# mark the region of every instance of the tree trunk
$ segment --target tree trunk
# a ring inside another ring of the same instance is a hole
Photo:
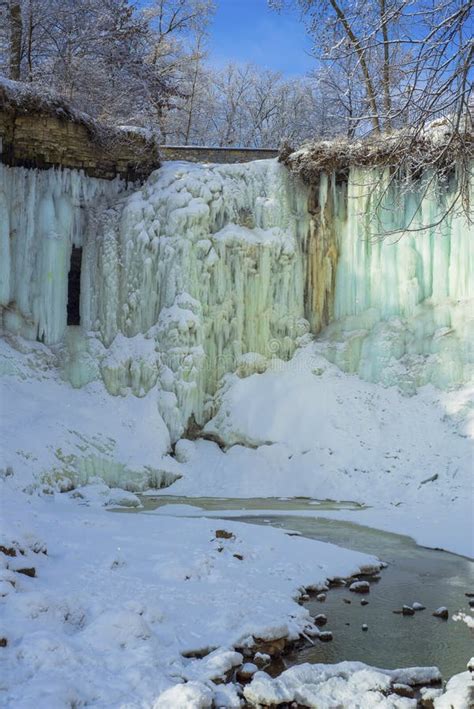
[[[22,19],[20,2],[17,0],[11,0],[10,5],[10,77],[12,80],[19,81],[21,77],[21,65],[22,43]]]
[[[367,94],[367,98],[371,114],[370,118],[373,129],[376,133],[380,133],[380,122],[377,108],[375,92],[364,50],[353,31],[345,14],[341,8],[335,0],[330,0],[330,3],[342,24],[345,31],[358,57],[362,71],[364,79]]]
[[[390,86],[390,56],[388,32],[386,12],[385,0],[380,0],[380,8],[381,24],[383,39],[383,78],[384,116],[384,125],[387,132],[391,132],[392,128],[391,111],[392,113]]]

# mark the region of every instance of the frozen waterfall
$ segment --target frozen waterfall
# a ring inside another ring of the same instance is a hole
[[[407,187],[379,169],[350,169],[348,180],[322,173],[318,185],[306,186],[275,160],[233,165],[198,165],[171,162],[155,172],[139,190],[125,192],[123,182],[92,179],[70,170],[31,170],[0,166],[0,300],[4,330],[58,347],[64,374],[76,387],[100,378],[113,396],[131,391],[138,397],[157,386],[160,410],[175,441],[194,422],[200,427],[212,414],[213,396],[224,373],[263,371],[269,358],[287,359],[313,333],[320,351],[344,370],[409,391],[430,382],[444,389],[460,385],[472,375],[472,307],[474,240],[464,215],[449,209],[454,193],[452,183],[415,181]],[[73,248],[81,248],[80,328],[68,326],[68,279],[71,275]],[[381,230],[394,230],[394,235],[379,239]],[[433,225],[426,231],[415,231],[421,223]],[[436,225],[445,210],[447,217]]]

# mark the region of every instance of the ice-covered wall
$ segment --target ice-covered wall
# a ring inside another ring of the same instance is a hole
[[[294,351],[297,339],[309,328],[304,317],[304,288],[302,246],[308,230],[307,190],[277,161],[261,161],[248,164],[201,166],[179,163],[168,164],[153,174],[141,190],[103,213],[96,236],[86,241],[84,289],[89,298],[81,304],[85,328],[99,332],[108,352],[100,368],[109,392],[116,394],[129,386],[139,395],[159,382],[162,413],[174,436],[180,435],[193,415],[198,424],[206,420],[206,400],[214,393],[220,376],[241,366],[251,366],[247,353],[288,358]]]
[[[63,339],[66,329],[68,276],[72,246],[82,246],[85,240],[91,215],[102,204],[115,197],[125,184],[119,180],[110,181],[86,177],[80,172],[73,170],[40,170],[8,167],[0,163],[0,304],[3,327],[28,339],[37,339],[48,344],[58,343]]]
[[[474,240],[464,216],[450,207],[455,193],[452,183],[427,187],[427,177],[407,187],[378,169],[350,169],[348,181],[321,173],[318,184],[307,187],[274,159],[234,165],[195,165],[171,162],[152,174],[140,190],[123,193],[123,183],[86,178],[76,171],[40,171],[0,166],[0,297],[4,329],[56,346],[64,377],[77,387],[101,378],[112,396],[131,391],[140,398],[156,386],[160,410],[175,441],[194,421],[201,426],[212,413],[212,398],[222,374],[237,370],[242,376],[265,369],[268,357],[289,358],[308,330],[316,336],[321,353],[342,368],[369,380],[402,386],[408,392],[429,381],[442,388],[458,386],[472,375],[472,274]],[[72,245],[83,246],[81,285],[81,328],[66,327],[68,270]],[[395,234],[380,240],[380,232],[389,229]],[[421,224],[433,223],[429,230],[416,231]],[[409,223],[413,231],[401,232]]]
[[[349,176],[347,199],[343,187],[329,192],[325,189],[320,198],[322,205],[331,198],[333,213],[341,215],[341,198],[347,205],[347,218],[338,221],[336,242],[339,255],[335,282],[333,323],[322,334],[321,351],[344,370],[357,373],[368,381],[380,381],[387,385],[397,384],[408,391],[430,382],[441,388],[458,386],[472,377],[474,332],[473,301],[474,232],[461,208],[454,178],[441,183],[430,174],[407,185],[379,169],[351,169]]]

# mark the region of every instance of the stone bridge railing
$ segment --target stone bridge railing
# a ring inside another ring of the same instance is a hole
[[[228,147],[175,146],[161,146],[160,151],[163,160],[182,160],[200,163],[235,163],[248,162],[253,160],[273,158],[278,156],[278,149],[259,149],[239,147],[238,148]]]

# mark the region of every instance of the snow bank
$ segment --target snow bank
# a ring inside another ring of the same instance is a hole
[[[0,408],[0,444],[3,474],[11,473],[8,477],[18,489],[67,489],[80,485],[97,476],[114,485],[136,490],[170,484],[179,474],[179,466],[167,456],[170,446],[169,433],[158,411],[156,391],[150,391],[146,397],[137,398],[130,394],[122,398],[112,398],[99,380],[76,390],[60,378],[59,355],[44,345],[11,336],[0,340],[0,398],[3,404]],[[110,490],[105,493],[106,502],[110,497]]]
[[[401,670],[382,670],[357,662],[342,662],[333,665],[319,664],[304,664],[292,667],[274,679],[264,672],[256,673],[251,682],[244,690],[245,699],[253,706],[270,705],[295,702],[299,705],[316,709],[323,707],[351,707],[351,709],[365,709],[369,707],[377,707],[389,709],[398,709],[417,706],[416,699],[401,698],[394,690],[393,685],[414,685],[441,681],[440,672],[435,668],[409,668]]]
[[[187,443],[182,465],[184,476],[168,491],[174,494],[227,497],[259,497],[306,496],[319,499],[354,500],[373,507],[365,511],[331,513],[390,531],[411,534],[422,543],[454,550],[473,556],[471,477],[473,422],[470,418],[470,389],[445,394],[427,386],[414,396],[404,396],[395,388],[384,388],[345,374],[319,355],[317,343],[300,350],[288,363],[274,362],[266,372],[243,378],[233,375],[227,377],[219,393],[217,414],[204,428],[207,434],[220,440],[228,449],[225,453],[212,442]],[[177,443],[178,453],[184,444]]]
[[[90,502],[86,493],[81,506],[72,495],[28,496],[19,492],[9,477],[0,481],[2,506],[0,536],[5,547],[17,550],[16,557],[0,553],[2,622],[1,635],[8,644],[1,648],[2,706],[14,709],[33,706],[64,707],[73,703],[101,707],[210,706],[210,698],[219,698],[219,706],[239,706],[235,688],[213,684],[229,678],[234,667],[244,662],[241,654],[232,648],[251,645],[254,637],[294,637],[313,625],[308,611],[296,602],[304,585],[324,585],[329,577],[353,574],[365,568],[379,568],[375,558],[331,545],[288,535],[279,530],[223,521],[176,519],[146,515],[107,513]],[[216,538],[216,530],[223,528],[233,535],[228,539]],[[34,578],[18,572],[17,568],[35,568]],[[182,656],[192,652],[211,653],[201,659]]]

